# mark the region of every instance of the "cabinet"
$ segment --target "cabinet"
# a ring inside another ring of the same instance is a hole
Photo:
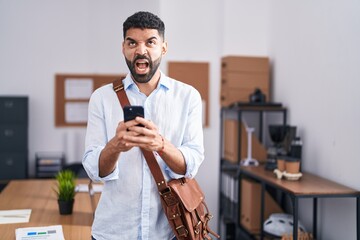
[[[10,97],[1,96],[0,99],[0,180],[5,181],[13,179],[18,179],[27,178],[28,174],[28,97]]]
[[[240,239],[254,239],[260,232],[260,214],[261,184],[253,180],[240,177],[241,171],[240,161],[245,158],[247,154],[247,136],[245,132],[246,126],[255,129],[252,138],[252,156],[261,163],[265,163],[267,158],[266,148],[272,144],[268,131],[268,125],[275,124],[286,124],[287,110],[280,104],[266,103],[264,104],[244,104],[233,107],[222,107],[221,112],[220,165],[220,189],[219,200],[220,204],[219,211],[219,225],[220,233],[223,239]],[[267,218],[271,213],[283,211],[269,193],[265,192],[265,206],[264,213]]]

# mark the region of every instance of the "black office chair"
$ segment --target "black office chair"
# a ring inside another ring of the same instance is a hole
[[[86,172],[81,163],[75,163],[67,165],[66,165],[61,169],[66,170],[70,170],[74,172],[78,179],[79,178],[88,178],[88,176]]]
[[[2,190],[6,187],[7,183],[0,183],[0,194]]]

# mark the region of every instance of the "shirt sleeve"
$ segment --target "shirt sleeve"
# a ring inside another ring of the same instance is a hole
[[[106,129],[105,125],[104,112],[104,108],[101,99],[101,95],[99,91],[95,91],[92,95],[89,102],[88,113],[88,121],[85,142],[85,152],[83,156],[82,162],[85,170],[90,178],[94,181],[107,181],[111,180],[118,179],[119,170],[117,164],[114,171],[110,174],[104,177],[103,178],[99,176],[99,159],[101,152],[104,148],[107,142]]]
[[[181,175],[174,173],[168,166],[166,170],[171,178],[178,178],[183,177],[190,178],[194,178],[197,173],[200,166],[204,159],[203,131],[202,120],[202,101],[199,92],[193,88],[192,89],[188,104],[189,104],[187,117],[185,124],[184,138],[181,145],[177,148],[181,151],[186,163],[186,171],[185,175]]]

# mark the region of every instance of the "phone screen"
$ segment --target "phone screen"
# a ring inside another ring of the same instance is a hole
[[[124,114],[124,120],[125,122],[128,121],[135,119],[137,116],[144,117],[144,108],[141,106],[126,106],[123,108]]]

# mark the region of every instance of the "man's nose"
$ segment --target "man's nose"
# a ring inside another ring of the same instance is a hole
[[[136,54],[141,55],[145,55],[149,52],[147,52],[147,47],[143,44],[139,44],[136,50]]]

